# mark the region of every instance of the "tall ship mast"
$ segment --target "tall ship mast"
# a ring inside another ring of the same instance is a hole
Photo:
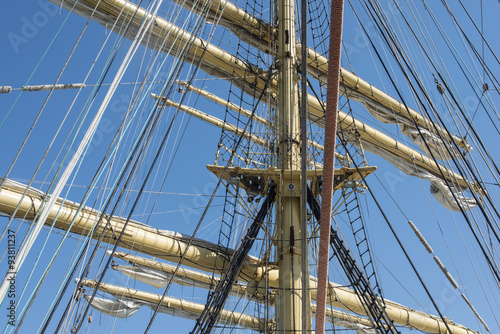
[[[485,8],[469,4],[371,0],[346,2],[341,68],[332,70],[329,60],[330,3],[283,0],[268,3],[220,1],[39,0],[35,14],[20,15],[21,28],[5,35],[14,54],[22,53],[35,43],[45,50],[26,81],[0,82],[0,100],[5,111],[1,123],[6,148],[0,168],[1,258],[2,280],[0,291],[3,333],[166,332],[195,333],[320,333],[318,323],[325,319],[325,332],[370,333],[494,333],[500,330],[499,223],[497,150],[499,85],[496,77],[500,63],[483,24],[490,19]],[[333,172],[324,158],[328,74],[339,72],[337,124]],[[333,173],[332,215],[320,223],[327,176]],[[319,252],[320,225],[327,227],[329,253]],[[326,286],[319,278],[319,257],[328,257]],[[446,35],[439,12],[456,31],[457,37]],[[46,43],[38,41],[49,29],[53,37]],[[326,310],[318,301],[325,290]]]

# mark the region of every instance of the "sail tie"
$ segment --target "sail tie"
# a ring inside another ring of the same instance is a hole
[[[458,285],[456,281],[438,257],[434,253],[432,248],[429,244],[425,238],[412,221],[408,221],[410,226],[416,235],[428,252],[432,255],[434,260],[439,267],[450,283],[455,289],[460,291],[461,295],[464,300],[472,311],[476,317],[484,326],[488,332],[490,331],[488,326],[468,299],[460,290]]]

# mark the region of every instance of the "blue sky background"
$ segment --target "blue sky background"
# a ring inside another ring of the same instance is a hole
[[[482,263],[461,215],[444,210],[430,195],[428,182],[409,177],[378,157],[367,155],[368,164],[378,166],[377,173],[368,179],[400,237],[404,240],[412,258],[445,316],[474,329],[481,329],[474,316],[444,277],[406,224],[406,220],[390,197],[395,199],[407,217],[417,225],[441,259],[466,291],[471,301],[494,333],[500,331],[500,326],[494,316],[499,310],[499,295],[486,265]],[[9,94],[0,94],[0,151],[0,176],[5,174],[46,97],[46,92],[20,92],[19,88],[26,84],[49,84],[54,82],[87,20],[72,14],[65,23],[68,12],[47,4],[45,0],[4,2],[1,16],[0,85],[11,86],[15,89]],[[183,137],[150,222],[155,227],[191,234],[207,201],[206,195],[213,191],[216,181],[204,167],[214,161],[221,130],[181,114],[175,124],[176,138]],[[436,314],[371,199],[361,195],[375,255],[378,259],[378,272],[386,298],[416,309]],[[75,95],[74,91],[55,91],[9,177],[26,184]],[[82,186],[90,180],[122,118],[132,94],[132,85],[121,85],[106,112],[76,179],[68,195],[69,200],[80,201],[85,190]],[[395,92],[377,65],[350,8],[346,4],[343,66],[349,69],[352,63],[355,73],[394,96]],[[48,308],[63,274],[69,265],[75,248],[82,243],[73,239],[66,242],[21,332],[31,333],[36,331]],[[82,82],[108,32],[99,24],[91,23],[59,83],[76,83]],[[131,333],[144,331],[151,312],[144,307],[130,319],[111,320],[94,312],[90,332],[110,332],[114,325],[117,331]],[[468,112],[475,113],[478,99],[467,85],[430,21],[425,19],[432,34],[452,75],[457,75],[456,84]],[[499,2],[483,0],[484,34],[498,55],[498,25]],[[498,134],[483,110],[479,109],[474,120],[494,160],[499,158]],[[217,238],[224,197],[216,197],[199,238]],[[159,315],[151,332],[187,332],[192,329],[193,322],[164,315]],[[431,8],[468,64],[472,66],[453,25],[440,3],[433,2]],[[141,47],[122,82],[134,82],[138,72],[142,74],[152,54]],[[61,138],[71,133],[71,125],[79,120],[79,114],[92,90],[89,85],[77,101],[62,130]],[[48,233],[44,229],[18,280],[17,288],[19,293]],[[37,268],[45,268],[62,236],[58,234],[51,234]],[[87,82],[92,84],[97,82],[116,36],[114,33]],[[169,295],[203,302],[205,297],[198,289],[175,287]],[[424,69],[424,63],[417,52],[411,54],[420,69],[423,81],[433,88],[432,73]],[[201,99],[196,108],[223,118],[223,109]],[[41,184],[46,174],[53,175],[50,163],[45,163],[32,187],[46,189],[47,184]],[[125,40],[104,84],[110,82],[129,45]],[[134,218],[140,222],[148,215],[152,201],[143,200]],[[368,124],[382,128],[364,109],[358,106],[355,115]],[[177,147],[171,140],[159,169],[169,169],[169,158]],[[109,272],[104,282],[126,285],[126,279],[116,273]],[[146,98],[138,116],[137,125],[152,108],[154,101]],[[208,83],[209,91],[227,98],[227,86]],[[58,140],[55,148],[49,153],[47,161],[63,161],[56,153],[60,147],[69,147]],[[475,19],[481,17],[478,2],[467,1],[466,5]],[[410,106],[415,107],[415,102],[401,79],[397,79]],[[486,52],[486,61],[495,73],[499,73],[499,64]],[[172,110],[166,110],[160,128],[164,131],[172,117]],[[456,14],[462,24],[471,32],[471,27],[462,11],[457,9]],[[106,90],[104,85],[89,113],[93,115]],[[131,281],[128,286],[161,293],[152,288]],[[384,126],[385,130],[404,140],[395,126]],[[4,330],[6,309],[0,310],[0,330]],[[98,205],[103,198],[95,193],[88,205]],[[17,239],[19,244],[28,226],[21,224]],[[461,237],[473,255],[470,261],[461,242]],[[493,104],[498,105],[498,92],[490,92]],[[478,265],[480,280],[476,276],[470,262]],[[472,40],[480,50],[477,34],[470,33]],[[37,277],[29,282],[26,291],[32,291]],[[490,191],[494,199],[499,200],[497,187]],[[152,86],[152,93],[160,93],[161,85]],[[344,279],[332,271],[331,280]],[[396,29],[401,22],[389,17]],[[6,249],[4,240],[0,245],[0,254]],[[136,130],[132,130],[127,143],[131,142]],[[82,130],[90,123],[88,119],[82,123]],[[480,81],[482,71],[473,75]],[[458,1],[450,1],[450,6],[458,6]],[[194,96],[186,104],[195,105]],[[137,179],[132,189],[137,189],[140,183]],[[149,190],[159,190],[158,182]],[[423,15],[422,5],[418,2],[419,13]],[[6,267],[3,260],[0,266],[2,273]],[[116,176],[116,169],[111,169],[111,177]],[[489,297],[490,305],[485,302],[485,293]],[[157,139],[148,152],[159,144]],[[169,62],[161,72],[168,72]],[[454,263],[461,269],[456,273]],[[383,191],[380,182],[388,189]]]

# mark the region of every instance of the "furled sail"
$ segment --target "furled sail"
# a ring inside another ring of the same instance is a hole
[[[272,105],[276,104],[277,84],[274,78],[269,78],[267,72],[197,37],[161,18],[157,18],[146,45],[156,50],[160,44],[160,51],[169,53],[199,66],[205,72],[216,77],[224,79],[231,78],[236,86],[246,92],[261,92]],[[378,154],[391,163],[398,161],[396,166],[410,175],[430,180],[433,179],[431,192],[445,207],[455,210],[462,208],[466,210],[474,206],[476,201],[464,197],[461,193],[465,188],[481,193],[480,189],[475,184],[470,184],[460,176],[419,153],[391,139],[391,144],[377,142],[380,138],[389,138],[389,137],[340,111],[339,116],[339,123],[349,123],[339,126],[345,129],[357,129],[362,145],[370,152]],[[107,27],[119,17],[118,22],[128,22],[132,19],[123,12],[137,12],[132,23],[124,36],[132,39],[142,19],[148,12],[125,0],[111,0],[103,2],[89,1],[64,1],[50,0],[88,18],[98,6],[92,19]],[[429,126],[430,122],[417,113],[409,109],[411,116],[406,113],[406,109],[400,103],[353,75],[344,71],[344,77],[350,77],[351,84],[355,83],[355,87],[365,87],[364,91],[373,92],[368,96],[363,94],[364,98],[372,98],[371,103],[385,99],[384,108],[390,108],[394,114],[414,120],[418,125],[430,129],[439,129],[436,124]],[[321,102],[309,95],[309,118],[321,126],[324,113]],[[308,56],[312,64],[317,64],[316,72],[327,73],[327,65],[326,58],[309,49]],[[247,28],[249,32],[267,34],[270,29],[257,20],[245,19],[252,26]],[[459,138],[440,135],[442,137],[456,141],[459,146],[468,149],[469,145]],[[348,135],[348,141],[355,145],[360,145],[354,136]],[[242,15],[248,15],[225,3],[230,8]],[[431,173],[431,177],[425,173],[418,172],[422,168]],[[108,1],[114,6],[103,6]],[[123,34],[118,28],[114,28],[115,32]],[[435,138],[428,143],[438,143]],[[407,129],[412,123],[405,122]],[[404,131],[415,133],[415,130]],[[411,166],[416,165],[417,170]],[[191,47],[184,48],[187,44]]]
[[[161,295],[146,292],[134,289],[126,288],[102,283],[97,287],[97,282],[90,280],[82,280],[81,284],[93,288],[97,288],[102,291],[106,292],[114,296],[116,300],[109,300],[95,297],[91,300],[91,296],[85,296],[92,306],[101,312],[111,315],[123,317],[128,317],[132,315],[142,306],[147,306],[154,310],[162,298]],[[188,301],[176,298],[164,296],[158,312],[160,312],[194,320],[200,315],[204,308],[203,304]],[[241,313],[222,310],[219,322],[236,325],[246,328],[259,331],[263,330],[266,326],[266,321],[260,318]]]
[[[96,297],[91,300],[90,295],[84,295],[84,297],[89,303],[90,301],[91,306],[100,312],[112,316],[112,317],[125,318],[129,317],[136,313],[143,304],[144,303],[139,303],[129,299],[123,298],[112,300]]]
[[[355,119],[339,110],[339,121],[343,129],[342,134],[343,139],[356,146],[360,146],[360,139],[365,150],[382,157],[408,175],[431,181],[431,193],[442,205],[451,210],[460,211],[460,207],[467,211],[476,205],[476,200],[464,197],[461,191],[471,188],[478,193],[482,192],[476,185],[467,183],[461,176],[446,168],[436,163],[431,159],[382,133],[375,129]],[[267,142],[263,138],[244,132],[240,129],[215,117],[189,107],[183,106],[165,99],[165,103],[210,123],[225,129],[236,134],[244,136],[248,139],[260,145],[266,146]],[[312,96],[308,96],[310,110],[309,118],[319,126],[323,126],[323,103]],[[187,88],[203,96],[220,103],[218,99],[214,99],[210,93],[189,85],[181,84]],[[309,142],[314,147],[323,150],[322,146],[314,142]],[[336,157],[345,161],[347,158],[337,154]],[[444,178],[440,176],[444,173]]]
[[[107,299],[96,297],[92,298],[88,295],[83,296],[91,305],[95,309],[105,314],[121,318],[129,317],[136,313],[140,307],[147,306],[153,310],[155,310],[162,296],[137,290],[128,289],[109,284],[101,285],[99,289],[107,292],[114,296],[114,300]],[[327,320],[338,326],[356,330],[360,333],[377,333],[372,327],[370,320],[351,314],[333,309],[329,309]],[[175,298],[165,297],[166,299],[159,308],[159,312],[189,319],[196,320],[203,306],[202,304],[188,302]],[[95,281],[83,281],[84,286],[96,287]],[[234,315],[234,318],[239,318],[239,313],[224,311],[227,314]],[[313,316],[315,314],[316,306],[312,305]],[[242,297],[251,298],[251,295],[241,296]],[[251,317],[245,314],[244,317]],[[190,304],[191,308],[186,307]]]
[[[369,331],[372,324],[370,320],[339,309],[329,308],[329,319],[332,323],[334,320],[337,325],[352,329],[363,330]],[[120,252],[117,252],[112,255],[126,261],[134,266],[128,268],[147,268],[155,270],[155,272],[170,276],[172,272],[176,269],[176,266],[158,261]],[[264,285],[259,284],[256,286],[252,286],[255,282],[251,282],[246,285],[236,284],[233,288],[233,295],[248,299],[252,298],[260,302],[268,303],[274,306],[274,294]],[[181,267],[178,271],[179,277],[174,279],[178,284],[195,286],[208,288],[212,279],[212,275],[202,273]],[[156,283],[136,278],[141,281],[157,287]],[[393,306],[398,304],[388,301],[389,305]],[[312,312],[314,313],[316,308],[313,303]],[[311,276],[311,280],[315,283],[315,278]],[[158,278],[159,280],[158,284],[161,284],[162,278]],[[135,271],[139,271],[143,269],[132,269]],[[262,295],[267,293],[267,299]],[[334,294],[333,288],[330,293]],[[116,269],[121,271],[117,265]],[[337,323],[342,320],[342,324]],[[335,285],[331,284],[332,289]]]
[[[432,154],[442,159],[460,158],[456,148],[452,145],[448,145],[452,155],[443,149],[445,143],[455,142],[457,146],[468,151],[472,149],[465,140],[447,132],[441,127],[423,116],[357,76],[341,67],[341,93],[350,99],[362,103],[374,117],[387,124],[397,124],[401,127],[401,131],[420,147],[424,152]],[[275,32],[273,27],[253,16],[229,1],[223,0],[213,1],[176,1],[183,6],[197,13],[208,11],[208,16],[214,20],[219,18],[218,23],[232,31],[244,41],[264,52],[274,54],[273,50],[269,47],[270,41],[275,39]],[[308,73],[325,85],[328,69],[327,58],[308,48]],[[301,53],[301,44],[297,42],[296,47],[299,58]],[[428,150],[425,141],[429,146]]]
[[[230,78],[236,86],[248,93],[254,93],[254,86],[265,93],[267,98],[276,103],[276,95],[271,89],[265,89],[267,80],[267,72],[244,60],[236,57],[222,49],[196,36],[164,19],[158,17],[150,31],[149,38],[142,42],[146,47],[180,58],[184,61],[199,66],[201,70],[212,76],[226,80]],[[50,0],[52,2],[69,10],[81,16],[88,18],[92,16],[92,20],[97,22],[109,29],[129,39],[134,38],[142,21],[147,16],[147,11],[131,2],[123,0],[91,1],[93,0],[78,1],[72,0],[68,1]],[[129,27],[125,31],[119,28],[124,24]]]
[[[131,220],[124,229],[125,219],[118,217],[107,218],[97,224],[102,213],[87,207],[78,212],[79,204],[58,199],[44,224],[51,226],[53,222],[56,228],[73,232],[80,235],[88,235],[91,231],[95,230],[94,238],[100,238],[102,233],[103,242],[115,243],[114,233],[120,234],[123,230],[120,246],[124,248],[137,250],[137,245],[141,245],[141,252],[147,254],[153,254],[157,257],[169,261],[177,262],[185,251],[184,265],[201,270],[222,270],[227,263],[217,254],[217,246],[209,242],[199,239],[194,239],[192,245],[188,247],[190,236],[171,231],[159,230]],[[26,186],[10,180],[5,180],[4,185],[0,191],[0,212],[11,216],[20,204],[15,217],[23,219],[31,219],[43,203],[44,193],[32,188],[28,189],[27,196],[23,197]],[[387,313],[396,323],[433,333],[440,333],[444,325],[441,318],[405,307],[397,303],[385,300]],[[247,255],[238,279],[247,282],[252,279],[256,282],[266,282],[270,288],[277,288],[279,279],[278,270],[267,268],[259,264],[259,259]],[[330,292],[329,304],[335,307],[348,307],[351,311],[366,315],[366,311],[356,292],[330,282],[329,288]],[[451,321],[447,324],[456,333],[477,333]],[[312,278],[310,283],[312,300],[316,299],[316,281]],[[111,227],[104,233],[104,227],[109,222]],[[226,249],[227,254],[231,254],[232,250]]]
[[[342,68],[341,73],[342,81],[340,87],[342,94],[355,101],[361,102],[373,116],[384,123],[389,124],[396,124],[400,126],[402,132],[415,143],[427,154],[432,153],[436,158],[443,159],[461,158],[457,148],[461,148],[470,152],[472,148],[465,140],[447,132],[447,131],[435,123],[424,117],[422,115],[378,89],[354,74]],[[328,60],[329,59],[308,48],[308,61],[311,67],[308,73],[319,80],[321,83],[326,84],[326,79],[328,71]],[[450,153],[443,147],[448,147]],[[299,43],[297,48],[300,49]]]

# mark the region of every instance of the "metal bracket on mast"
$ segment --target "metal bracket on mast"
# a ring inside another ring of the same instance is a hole
[[[271,179],[276,184],[281,184],[282,181],[293,181],[295,187],[292,192],[285,189],[285,194],[279,194],[288,196],[292,195],[297,196],[300,192],[300,171],[289,171],[286,173],[286,180],[282,180],[283,176],[282,170],[277,168],[263,169],[256,169],[236,167],[229,167],[224,174],[225,166],[207,165],[207,169],[219,177],[221,177],[230,183],[237,179],[237,185],[246,190],[247,190],[256,182],[261,182],[264,187],[260,188],[261,195],[267,191],[267,183],[263,180]],[[356,168],[345,168],[335,169],[334,191],[343,188],[364,187],[361,180],[377,170],[376,165]],[[319,194],[321,186],[321,180],[323,173],[323,169],[317,169],[313,170],[307,170],[307,181],[312,181],[314,195]]]

